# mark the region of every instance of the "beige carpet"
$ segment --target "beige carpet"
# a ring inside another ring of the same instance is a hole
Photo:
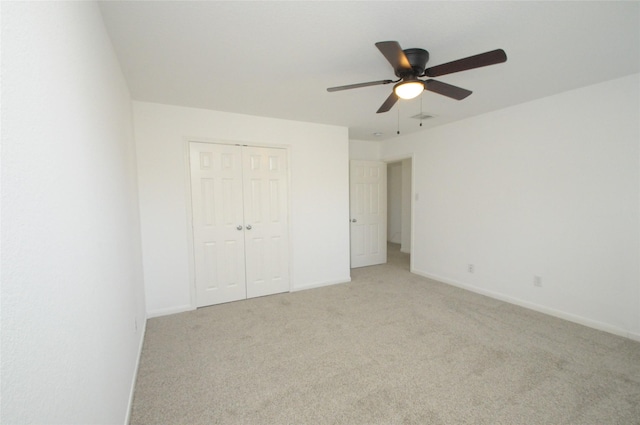
[[[408,257],[390,245],[389,264],[352,270],[352,283],[231,303],[149,320],[136,386],[131,424],[141,424],[640,424],[640,344],[632,341],[524,309],[410,274],[408,270]]]

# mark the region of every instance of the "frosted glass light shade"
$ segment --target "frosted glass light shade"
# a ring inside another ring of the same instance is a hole
[[[394,90],[396,95],[402,99],[412,99],[418,96],[424,89],[424,84],[420,81],[410,81],[401,83],[395,86]]]

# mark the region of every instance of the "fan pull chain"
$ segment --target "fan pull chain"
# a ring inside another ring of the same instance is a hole
[[[420,127],[422,127],[423,113],[423,93],[421,94],[420,105]]]
[[[398,109],[397,120],[397,135],[401,134],[400,133],[400,106],[401,102],[398,102],[398,106],[397,111]]]

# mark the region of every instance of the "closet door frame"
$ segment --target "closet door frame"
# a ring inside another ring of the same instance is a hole
[[[193,219],[191,186],[190,146],[191,142],[247,147],[270,148],[285,149],[287,158],[287,184],[288,190],[287,205],[288,223],[287,221],[288,247],[289,259],[288,263],[289,285],[289,292],[291,292],[294,285],[292,270],[292,235],[291,230],[292,226],[291,205],[292,201],[291,190],[291,170],[292,166],[291,157],[291,150],[289,145],[270,143],[262,143],[220,140],[193,137],[183,138],[183,153],[185,196],[185,203],[187,234],[187,253],[190,300],[190,305],[192,310],[197,309],[196,286],[195,257],[193,227]]]

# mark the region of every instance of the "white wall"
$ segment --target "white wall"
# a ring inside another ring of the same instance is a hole
[[[382,158],[393,158],[414,154],[414,190],[419,196],[414,211],[413,267],[417,273],[606,330],[640,339],[640,105],[640,75],[630,76],[564,93],[392,140],[383,146]],[[534,287],[534,276],[541,276],[542,287]],[[468,264],[475,264],[475,274],[467,271]]]
[[[387,175],[387,198],[388,202],[387,227],[387,240],[391,242],[401,244],[400,251],[406,253],[411,253],[411,192],[412,160],[410,158],[397,162],[390,162],[387,166],[388,170]]]
[[[402,204],[401,211],[402,223],[401,252],[407,253],[411,253],[411,215],[412,193],[412,161],[410,158],[402,160]]]
[[[402,162],[387,163],[387,241],[399,244],[402,242]]]
[[[353,139],[349,141],[349,159],[354,160],[371,160],[373,161],[380,160],[380,154],[382,146],[382,142],[370,141],[365,141]]]
[[[138,159],[143,256],[148,314],[152,316],[172,313],[194,308],[192,296],[193,281],[190,272],[188,195],[188,165],[185,159],[188,140],[231,142],[250,144],[286,146],[290,149],[291,249],[291,281],[293,290],[350,281],[349,260],[348,137],[346,128],[257,117],[206,110],[139,102],[134,102],[134,119]]]
[[[2,7],[2,309],[1,422],[8,424],[42,423],[51,424],[125,424],[142,339],[145,316],[140,247],[133,131],[129,93],[106,33],[97,4],[85,2],[3,2]]]

